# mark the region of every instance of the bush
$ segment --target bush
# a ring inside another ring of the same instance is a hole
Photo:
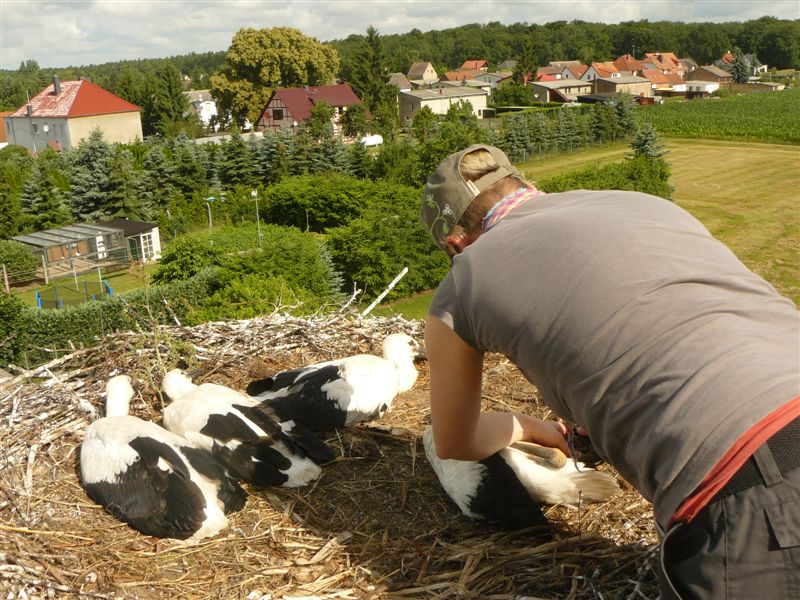
[[[547,179],[536,184],[538,188],[546,192],[561,192],[576,189],[602,190],[609,189],[635,191],[647,193],[669,199],[671,198],[672,189],[668,182],[670,173],[668,164],[662,160],[651,160],[641,156],[632,159],[599,167],[595,166],[571,171],[566,174]]]
[[[5,366],[11,362],[17,362],[23,347],[25,316],[25,312],[32,312],[20,299],[13,295],[0,292],[0,366]]]
[[[17,362],[23,359],[30,364],[39,364],[55,358],[60,353],[68,352],[71,346],[83,347],[95,344],[105,335],[118,331],[151,329],[157,324],[174,324],[173,316],[184,322],[190,313],[199,306],[219,288],[217,270],[207,269],[190,279],[166,285],[148,287],[103,301],[96,301],[58,310],[36,310],[25,308],[17,325],[20,339],[25,339],[24,343],[18,346],[10,359],[3,355],[3,362]],[[57,352],[45,352],[40,348],[53,349]]]
[[[323,175],[309,175],[287,178],[266,189],[264,193],[265,201],[264,219],[274,224],[295,227],[303,231],[321,232],[330,227],[338,226],[361,214],[370,198],[380,190],[380,184],[339,174],[329,174]]]
[[[152,282],[157,283],[168,283],[188,279],[206,268],[221,264],[222,251],[214,246],[206,236],[192,234],[180,236],[171,241],[164,249],[158,268],[152,273]]]
[[[35,271],[41,262],[41,258],[32,252],[29,246],[12,240],[0,240],[0,265],[5,265],[8,272],[26,272]]]
[[[232,285],[246,275],[258,275],[262,277],[281,277],[288,285],[297,290],[304,290],[319,298],[323,302],[339,299],[342,278],[334,269],[326,248],[314,235],[301,233],[298,229],[266,224],[262,229],[262,248],[245,254],[230,256],[225,260],[220,273],[220,283],[223,288]]]
[[[377,201],[360,217],[343,226],[329,230],[327,240],[334,262],[349,280],[365,290],[367,296],[377,296],[406,265],[410,270],[393,290],[392,297],[399,297],[436,287],[447,272],[450,265],[446,254],[433,246],[429,236],[419,224],[418,217],[421,192],[414,188],[396,186],[392,200]]]
[[[291,285],[281,276],[267,276],[252,273],[240,275],[228,283],[226,287],[214,293],[204,304],[202,308],[191,311],[187,325],[228,318],[249,319],[279,310],[284,311],[290,308],[289,312],[297,314],[308,314],[321,306],[319,297],[301,287]]]

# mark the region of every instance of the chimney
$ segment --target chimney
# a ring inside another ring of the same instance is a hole
[[[53,75],[54,93],[57,97],[61,92],[61,86],[59,77],[57,75]]]
[[[33,116],[33,109],[32,104],[27,104],[26,108],[27,114],[27,115],[29,118]]]

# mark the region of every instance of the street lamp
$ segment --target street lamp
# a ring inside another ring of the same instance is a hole
[[[212,196],[211,196],[207,198],[206,199],[207,210],[208,216],[208,224],[209,230],[211,230],[213,225],[212,220],[212,216],[210,203],[214,201],[216,197]]]
[[[255,201],[256,215],[257,230],[258,240],[258,247],[261,248],[261,240],[260,221],[258,203],[258,194],[256,190],[252,190],[251,195]]]

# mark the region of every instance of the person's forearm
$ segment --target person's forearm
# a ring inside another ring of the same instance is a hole
[[[545,422],[528,415],[503,412],[481,412],[471,437],[451,447],[438,447],[437,452],[440,457],[461,460],[481,460],[518,441],[526,441],[557,448],[568,454],[568,448],[560,426],[554,422]]]

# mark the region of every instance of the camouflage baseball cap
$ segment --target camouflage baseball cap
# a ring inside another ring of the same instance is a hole
[[[458,223],[470,202],[481,192],[493,184],[507,176],[522,177],[518,170],[510,163],[504,152],[493,146],[475,144],[445,158],[428,179],[424,190],[420,214],[420,221],[425,230],[429,232],[436,244],[446,250],[445,239],[454,226]],[[464,156],[479,150],[485,150],[489,152],[497,165],[497,169],[474,181],[467,181],[461,173],[461,161]]]

